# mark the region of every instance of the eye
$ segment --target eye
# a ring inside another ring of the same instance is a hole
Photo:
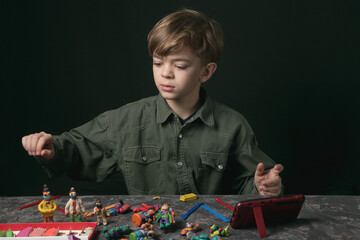
[[[153,64],[154,66],[159,67],[163,64],[160,62],[155,62],[154,60]]]
[[[188,66],[184,65],[185,66],[181,65],[177,65],[176,67],[181,70],[185,70]]]

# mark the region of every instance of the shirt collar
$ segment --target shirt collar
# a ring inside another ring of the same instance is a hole
[[[198,110],[194,116],[194,119],[200,118],[203,122],[209,126],[214,126],[213,106],[213,102],[212,100],[207,94],[204,88],[200,88],[200,96],[202,100],[203,98],[203,103],[199,110]],[[170,115],[174,114],[175,115],[171,109],[166,102],[166,100],[162,97],[160,93],[159,94],[157,98],[157,123],[163,123],[168,119]]]
[[[169,116],[173,114],[172,110],[171,109],[168,105],[166,101],[161,95],[159,92],[157,99],[157,123],[164,123],[169,117]]]
[[[195,115],[194,118],[198,117],[206,124],[211,127],[215,124],[214,120],[213,103],[212,99],[208,96],[204,88],[201,88],[200,91],[200,96],[203,100],[204,101],[202,105],[198,111]]]

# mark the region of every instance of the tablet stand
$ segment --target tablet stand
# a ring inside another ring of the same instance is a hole
[[[261,205],[262,204],[256,204],[258,205],[253,205],[253,211],[255,218],[256,223],[259,235],[260,238],[265,237],[267,237],[266,229],[262,212]]]
[[[253,211],[255,218],[256,223],[259,235],[260,238],[268,236],[266,232],[266,229],[263,216],[261,206],[264,204],[260,202],[261,203],[256,203],[252,204]],[[234,211],[234,208],[224,202],[218,198],[216,198],[216,201],[222,204],[228,208]]]

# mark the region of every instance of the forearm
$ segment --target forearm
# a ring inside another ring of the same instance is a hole
[[[102,181],[111,173],[115,171],[117,166],[115,162],[113,154],[114,150],[109,145],[109,128],[107,123],[106,114],[103,114],[87,123],[70,131],[54,137],[54,142],[55,154],[54,158],[49,161],[43,161],[40,158],[39,161],[44,167],[49,176],[56,176],[60,175],[66,171],[70,177],[76,179]]]

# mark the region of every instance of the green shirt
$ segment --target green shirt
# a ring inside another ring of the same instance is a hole
[[[238,112],[213,100],[202,90],[203,103],[199,110],[183,125],[160,94],[125,105],[115,110],[107,111],[86,124],[54,137],[56,156],[44,166],[49,175],[57,175],[65,170],[71,169],[79,179],[102,181],[108,176],[117,172],[123,175],[129,194],[184,194],[188,193],[203,194],[258,194],[254,184],[254,174],[258,163],[263,162],[266,168],[271,168],[275,163],[259,149],[253,132],[245,118]]]

